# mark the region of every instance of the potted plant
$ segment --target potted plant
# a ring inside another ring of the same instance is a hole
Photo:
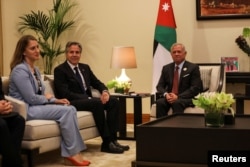
[[[220,93],[216,92],[206,92],[199,94],[192,100],[194,105],[198,107],[203,108],[205,111],[205,125],[208,126],[220,127],[224,125],[224,114],[228,112],[229,110],[232,115],[234,118],[234,111],[231,106],[235,101],[232,94],[227,94],[223,92]]]
[[[35,32],[36,36],[37,36],[38,42],[41,48],[41,55],[43,59],[44,69],[44,74],[51,74],[53,65],[55,58],[64,52],[59,41],[60,36],[67,30],[71,29],[75,23],[74,19],[68,15],[73,9],[76,5],[73,0],[53,0],[53,9],[49,10],[49,14],[48,15],[41,11],[36,12],[32,11],[28,14],[24,14],[23,16],[19,17],[22,21],[18,24],[19,26],[18,31],[22,33],[27,30],[31,30]]]
[[[113,79],[109,81],[108,82],[106,86],[107,86],[109,90],[110,89],[114,88],[114,91],[115,93],[128,94],[129,90],[131,86],[131,82],[127,81],[120,81],[116,78],[117,79]]]
[[[249,56],[250,56],[250,47],[247,41],[247,38],[249,41],[250,37],[250,28],[245,27],[244,29],[243,27],[242,35],[240,35],[236,38],[235,42],[238,44],[239,48]]]

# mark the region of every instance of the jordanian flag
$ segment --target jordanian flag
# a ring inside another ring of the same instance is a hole
[[[176,25],[171,0],[160,0],[158,15],[155,31],[154,42],[154,47],[153,68],[153,82],[152,93],[156,93],[156,86],[159,80],[161,73],[162,67],[167,64],[173,61],[170,53],[170,49],[172,45],[172,44],[176,42]]]

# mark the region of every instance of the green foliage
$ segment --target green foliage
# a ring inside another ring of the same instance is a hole
[[[130,89],[131,85],[131,82],[126,82],[118,81],[117,79],[113,79],[113,80],[108,81],[107,85],[106,85],[108,89],[117,88],[123,88],[125,90],[126,89]]]
[[[250,28],[246,27],[244,29],[243,27],[242,34],[243,35],[238,36],[235,41],[241,50],[249,56],[250,56],[250,47],[248,43],[248,42],[250,39]]]
[[[68,15],[73,9],[77,4],[72,1],[74,0],[53,0],[53,9],[49,10],[49,14],[46,14],[42,11],[38,11],[36,12],[32,10],[30,14],[24,14],[23,16],[19,17],[22,21],[19,22],[19,26],[18,31],[22,33],[27,30],[33,30],[37,36],[38,42],[41,47],[41,56],[43,57],[44,67],[44,74],[51,74],[53,63],[55,58],[64,52],[58,40],[61,35],[67,30],[73,27],[75,23],[74,19],[69,19]]]
[[[231,106],[235,101],[232,94],[227,94],[223,92],[219,93],[215,92],[206,92],[198,95],[192,100],[194,105],[198,107],[202,108],[205,110],[213,112],[221,112],[226,110],[229,109],[232,111],[231,108]]]
[[[246,27],[244,29],[243,27],[243,32],[242,33],[243,37],[248,38],[250,37],[250,28]]]

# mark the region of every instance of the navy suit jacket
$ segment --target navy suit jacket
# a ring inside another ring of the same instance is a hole
[[[71,101],[72,100],[76,100],[85,98],[92,97],[91,91],[91,87],[97,89],[100,93],[105,90],[109,90],[108,89],[94,74],[90,68],[89,65],[81,63],[78,64],[79,70],[84,78],[87,88],[86,93],[83,92],[81,84],[77,78],[74,72],[66,61],[65,62],[58,66],[54,69],[54,78],[55,94],[57,98],[66,98]]]
[[[0,75],[0,100],[3,100],[4,98],[4,94],[2,88],[2,79]]]
[[[202,83],[200,75],[199,66],[193,63],[186,61],[185,61],[181,70],[180,74],[178,92],[178,98],[187,99],[193,98],[195,96],[203,90],[202,85]],[[175,67],[175,63],[174,62],[163,66],[162,71],[159,81],[157,85],[157,91],[163,94],[167,92],[168,93],[172,92],[173,83],[174,71]]]

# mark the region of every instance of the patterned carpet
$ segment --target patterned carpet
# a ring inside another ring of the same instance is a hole
[[[86,141],[85,142],[88,148],[88,149],[82,152],[83,157],[91,162],[90,167],[131,167],[131,161],[135,160],[135,141],[131,140],[119,140],[120,143],[125,145],[129,145],[130,146],[130,150],[125,152],[122,154],[112,154],[100,152],[100,146],[102,141],[100,137]],[[35,159],[35,167],[64,167],[63,159],[60,155],[60,150],[54,150],[56,151],[49,152],[42,154],[38,155]],[[28,165],[26,164],[25,163],[25,167]]]

